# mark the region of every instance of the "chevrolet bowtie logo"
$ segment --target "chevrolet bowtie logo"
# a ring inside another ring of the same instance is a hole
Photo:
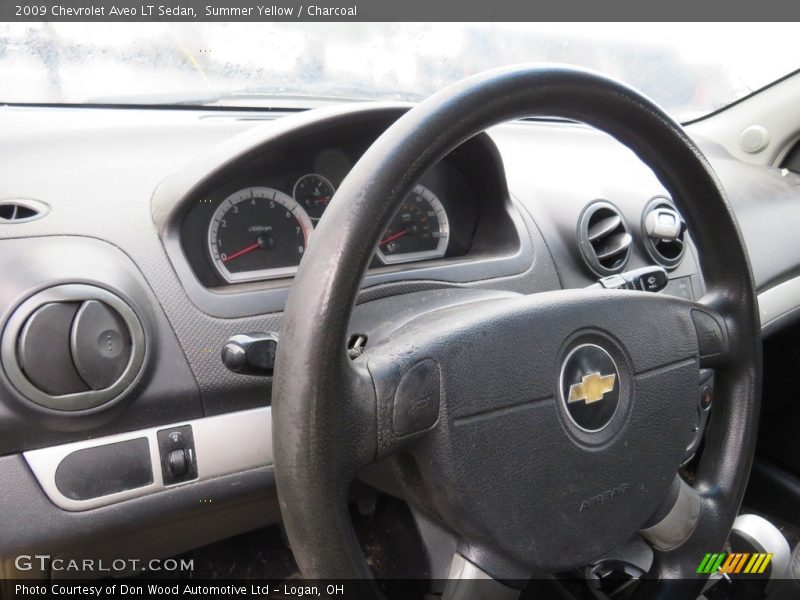
[[[568,402],[570,403],[584,401],[589,404],[602,400],[605,394],[613,390],[616,378],[615,374],[602,376],[599,372],[594,372],[582,377],[581,382],[570,386]]]

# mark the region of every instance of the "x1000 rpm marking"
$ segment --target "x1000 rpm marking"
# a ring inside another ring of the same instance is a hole
[[[296,201],[280,191],[265,187],[252,187],[234,193],[223,201],[212,216],[208,237],[208,246],[211,259],[220,275],[228,282],[234,282],[283,277],[294,273],[305,251],[312,227],[309,217]]]

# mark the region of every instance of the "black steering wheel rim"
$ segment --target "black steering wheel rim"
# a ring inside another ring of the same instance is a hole
[[[279,499],[287,533],[302,574],[311,578],[368,578],[372,577],[358,546],[346,506],[346,494],[356,468],[374,458],[375,450],[363,445],[364,434],[381,437],[373,413],[358,404],[372,393],[365,368],[350,361],[346,353],[347,329],[359,287],[385,224],[417,180],[433,165],[470,137],[500,122],[531,116],[561,117],[584,122],[615,137],[639,156],[671,193],[690,227],[707,287],[704,303],[718,312],[727,328],[727,359],[718,372],[716,396],[721,399],[707,433],[706,450],[698,469],[695,487],[703,499],[700,523],[678,548],[659,553],[651,575],[655,578],[693,578],[693,559],[720,548],[741,504],[755,446],[760,384],[759,320],[754,285],[745,247],[722,188],[707,160],[681,127],[652,102],[626,86],[597,74],[573,68],[524,66],[486,72],[458,82],[416,106],[389,128],[368,150],[341,185],[319,225],[296,276],[284,316],[272,395],[274,464]]]

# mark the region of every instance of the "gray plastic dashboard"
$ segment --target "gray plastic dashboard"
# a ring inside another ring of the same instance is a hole
[[[29,263],[40,278],[22,283],[1,299],[4,318],[27,297],[53,284],[73,282],[122,287],[149,329],[150,356],[135,389],[111,410],[70,417],[28,407],[9,387],[0,388],[0,433],[5,441],[0,453],[0,487],[14,486],[15,493],[2,499],[0,530],[14,532],[0,543],[0,555],[30,543],[61,551],[83,544],[98,545],[100,538],[125,529],[144,552],[150,541],[131,532],[143,521],[169,532],[170,515],[182,514],[204,525],[181,544],[148,551],[175,552],[277,518],[266,443],[268,432],[255,444],[258,457],[229,452],[230,462],[216,466],[197,482],[167,489],[156,481],[147,494],[82,505],[66,503],[48,491],[48,461],[75,447],[107,439],[147,437],[166,424],[199,423],[201,430],[242,411],[256,411],[257,422],[268,423],[269,380],[228,372],[218,355],[227,337],[249,331],[278,331],[289,282],[244,286],[225,292],[206,289],[190,272],[177,237],[181,203],[212,174],[305,128],[364,118],[368,114],[399,115],[405,106],[364,104],[291,115],[239,112],[0,107],[0,155],[0,200],[23,199],[45,203],[50,212],[39,220],[0,224],[0,247],[5,271]],[[665,194],[663,187],[633,154],[606,136],[574,123],[516,122],[492,129],[488,134],[497,150],[508,193],[502,200],[519,236],[519,251],[487,260],[464,260],[367,275],[361,295],[361,302],[412,292],[460,287],[528,294],[555,289],[584,287],[597,279],[583,264],[574,235],[579,212],[593,199],[611,200],[624,214],[635,240],[629,269],[650,263],[642,243],[641,210],[652,197]],[[793,224],[800,222],[800,182],[796,176],[741,164],[713,144],[700,140],[729,194],[744,233],[761,296],[763,326],[769,332],[800,313],[800,239]],[[692,245],[681,264],[672,274],[672,292],[699,298],[704,287]],[[199,492],[211,489],[221,501],[215,506],[188,508]],[[27,506],[45,507],[46,521],[16,521]],[[105,278],[102,262],[115,261],[127,284]],[[257,433],[222,427],[231,440],[253,438]],[[245,524],[235,513],[260,516]],[[200,431],[198,443],[216,445]],[[182,522],[175,528],[195,529]]]

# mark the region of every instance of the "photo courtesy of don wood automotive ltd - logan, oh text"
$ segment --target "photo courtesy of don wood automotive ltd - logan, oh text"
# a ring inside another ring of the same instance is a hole
[[[797,600],[800,594],[800,244],[800,5],[715,0],[650,3],[627,0],[267,0],[0,0],[0,600],[334,599],[361,600]]]

